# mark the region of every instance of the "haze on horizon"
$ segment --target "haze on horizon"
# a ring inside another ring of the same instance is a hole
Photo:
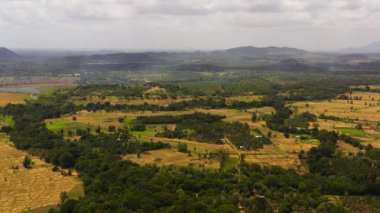
[[[123,49],[221,49],[244,45],[265,46],[287,46],[313,50],[335,50],[352,46],[361,46],[376,40],[380,37],[380,0],[332,0],[328,1],[312,0],[212,0],[178,0],[174,1],[164,0],[15,0],[0,0],[0,46],[12,48],[63,48],[84,49],[88,48]]]

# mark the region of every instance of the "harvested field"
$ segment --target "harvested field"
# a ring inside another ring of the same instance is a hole
[[[354,128],[356,124],[354,123],[350,123],[341,121],[337,121],[329,120],[318,119],[316,123],[319,125],[319,129],[323,129],[331,131],[337,131],[337,128]]]
[[[340,100],[334,99],[330,101],[308,102],[297,102],[292,104],[293,107],[297,107],[299,112],[308,112],[319,115],[323,113],[330,116],[335,116],[344,119],[351,119],[363,121],[377,122],[380,121],[380,93],[358,92],[353,92],[352,97],[356,97],[361,100]]]
[[[235,96],[226,98],[227,103],[230,103],[234,101],[238,101],[247,102],[258,101],[262,99],[262,96],[256,95],[252,95],[248,96]]]
[[[16,104],[20,104],[25,103],[25,100],[31,99],[31,98],[30,94],[22,93],[4,92],[0,92],[0,106],[3,106],[9,103]]]
[[[160,137],[142,136],[144,138],[148,140],[159,141],[160,141],[171,144],[174,147],[176,147],[178,143],[183,143],[187,144],[188,148],[188,150],[198,152],[204,153],[205,152],[212,152],[223,151],[234,155],[234,151],[229,145],[225,144],[216,144],[204,143],[193,141],[182,139],[172,139]]]
[[[244,154],[244,160],[249,163],[256,163],[262,166],[280,166],[284,168],[293,168],[299,171],[303,171],[304,170],[301,166],[301,164],[296,153],[288,153],[278,147],[279,146],[274,145],[264,145],[264,148],[257,151],[252,151],[246,152],[242,151],[241,153]]]
[[[77,191],[81,186],[81,182],[76,177],[70,176],[63,176],[58,172],[52,172],[52,166],[44,162],[37,158],[31,158],[34,163],[31,169],[26,169],[22,166],[22,162],[27,153],[18,150],[8,145],[8,140],[4,134],[0,134],[0,212],[5,212],[16,213],[27,210],[39,208],[47,206],[56,206],[60,201],[60,196],[61,192],[69,192],[76,188]]]
[[[191,157],[187,154],[168,149],[158,150],[150,151],[142,153],[139,158],[136,154],[127,155],[122,158],[126,160],[130,160],[139,164],[155,164],[159,166],[167,165],[166,166],[172,165],[175,166],[185,166],[192,165],[198,167],[205,167],[217,169],[221,166],[218,161],[211,159],[199,159],[197,154],[193,153]]]
[[[85,124],[92,126],[99,126],[103,128],[113,125],[116,127],[121,127],[126,124],[118,121],[119,118],[134,119],[139,116],[147,116],[170,115],[176,115],[193,113],[193,111],[177,111],[173,112],[169,111],[161,112],[139,111],[122,113],[124,112],[112,112],[98,111],[94,112],[82,111],[74,115],[67,115],[60,118],[50,119],[45,120],[45,123],[55,123],[59,122],[63,123],[68,122],[74,122],[72,117],[76,117],[76,123],[80,123]]]
[[[349,144],[342,141],[338,141],[337,144],[338,149],[346,153],[356,153],[360,151],[360,149]]]

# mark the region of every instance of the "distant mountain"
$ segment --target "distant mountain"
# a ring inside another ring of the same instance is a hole
[[[240,57],[251,57],[255,58],[266,57],[274,57],[278,56],[283,57],[291,57],[306,54],[310,52],[303,50],[294,48],[284,47],[276,47],[272,46],[268,47],[259,47],[247,46],[243,46],[225,50],[224,53],[235,56]]]
[[[341,50],[342,52],[351,53],[380,53],[380,42],[375,42],[368,44],[364,46],[355,48],[348,48]]]
[[[0,60],[11,60],[19,58],[19,56],[13,52],[3,47],[0,47]]]

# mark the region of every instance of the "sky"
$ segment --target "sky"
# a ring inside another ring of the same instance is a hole
[[[12,48],[31,48],[48,49],[52,48],[77,49],[168,50],[199,50],[222,49],[249,45],[261,47],[268,46],[284,46],[295,47],[310,50],[333,50],[355,46],[362,46],[380,39],[380,0],[226,0],[0,0],[0,46]]]

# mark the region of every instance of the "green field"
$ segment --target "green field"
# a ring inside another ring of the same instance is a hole
[[[64,129],[67,128],[67,127],[69,123],[68,121],[56,121],[58,122],[47,123],[46,125],[47,129],[52,130]]]
[[[153,130],[147,130],[143,131],[131,131],[130,134],[132,135],[139,136],[137,135],[149,136],[153,136],[157,133]]]
[[[308,139],[306,140],[301,140],[299,141],[303,144],[312,144],[319,145],[320,143],[321,142],[317,139]]]
[[[91,129],[96,128],[93,126],[88,124],[72,121],[56,121],[54,122],[50,122],[46,123],[47,130],[48,129],[53,131],[56,130],[68,130],[85,129],[89,128]]]
[[[11,116],[1,115],[0,116],[0,126],[8,126],[12,127],[16,124],[15,123],[12,117]]]
[[[239,163],[239,159],[235,158],[227,158],[223,163],[223,168],[221,168],[225,171],[226,171],[237,168],[237,167]]]
[[[342,133],[348,135],[359,137],[364,137],[365,135],[364,131],[362,130],[350,128],[336,128]]]

